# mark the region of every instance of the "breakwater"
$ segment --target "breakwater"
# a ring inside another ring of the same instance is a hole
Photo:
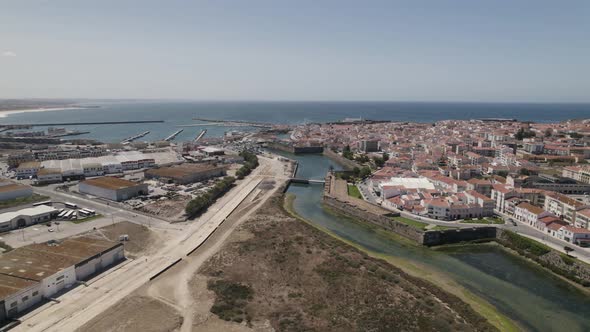
[[[14,125],[16,124],[7,125],[11,127],[18,126],[26,128],[36,127],[43,126],[67,126],[90,125],[106,125],[127,124],[131,124],[154,123],[164,123],[164,120],[139,120],[135,121],[110,121],[88,122],[69,122],[47,123],[37,123]]]

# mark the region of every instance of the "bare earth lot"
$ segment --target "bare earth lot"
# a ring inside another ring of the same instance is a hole
[[[494,327],[458,298],[425,281],[408,275],[388,263],[368,256],[298,219],[292,217],[283,210],[283,200],[279,186],[271,182],[264,182],[250,194],[201,247],[158,278],[145,285],[84,325],[78,331],[320,331],[495,331]],[[140,259],[151,259],[148,254],[163,234],[154,234],[140,226],[123,224],[120,229],[103,229],[95,235],[118,238],[121,232],[129,232],[131,241],[138,240],[134,250],[131,243],[125,244]]]
[[[207,262],[191,282],[193,294],[201,296],[206,277],[208,290],[216,295],[211,311],[219,317],[237,326],[245,327],[250,326],[257,330],[265,330],[269,324],[277,331],[390,331],[394,330],[417,331],[481,331],[496,330],[487,321],[456,297],[423,280],[412,277],[385,262],[371,258],[353,248],[286,214],[281,207],[282,201],[281,197],[274,197],[232,235],[224,247]]]
[[[126,256],[129,258],[134,258],[148,254],[155,249],[154,247],[159,239],[158,235],[151,231],[148,227],[126,221],[123,221],[112,225],[96,229],[81,235],[86,236],[90,235],[95,237],[112,241],[119,242],[119,235],[128,235],[129,241],[124,241]]]
[[[79,331],[92,332],[137,331],[151,332],[174,331],[178,329],[182,323],[182,317],[171,307],[154,298],[134,295],[123,302],[119,302],[112,308],[111,313],[108,318],[103,319],[93,320],[86,324],[83,329],[79,329]],[[132,307],[136,309],[131,311],[125,309]]]

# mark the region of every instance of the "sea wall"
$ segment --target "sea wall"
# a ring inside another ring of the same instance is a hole
[[[355,200],[347,200],[340,191],[335,188],[338,181],[344,181],[334,178],[333,173],[329,173],[326,178],[324,187],[323,200],[324,205],[344,215],[352,217],[361,221],[365,221],[373,224],[395,233],[423,245],[432,246],[484,239],[494,239],[496,236],[496,227],[490,227],[466,228],[435,231],[425,231],[392,218],[401,215],[391,211],[387,211],[379,207],[370,205],[362,200],[360,203],[355,204]],[[363,204],[368,205],[363,208]]]
[[[347,170],[351,170],[356,167],[361,167],[359,164],[354,161],[345,158],[328,148],[327,148],[322,152],[325,156],[341,165]]]
[[[555,273],[584,286],[590,287],[590,265],[585,264],[580,261],[530,239],[506,230],[498,229],[497,234],[496,241],[506,247],[515,251],[520,255],[532,260]]]
[[[473,228],[465,228],[434,231],[427,231],[424,235],[422,244],[428,246],[432,246],[478,240],[487,239],[492,239],[496,238],[497,232],[497,227],[475,227]]]
[[[423,241],[424,232],[421,231],[409,225],[397,221],[391,218],[393,216],[379,215],[362,209],[347,202],[341,201],[334,197],[324,195],[323,202],[326,206],[340,213],[360,220],[369,222],[390,231],[421,244]]]
[[[296,146],[284,144],[276,142],[268,143],[268,148],[279,150],[295,154],[305,154],[322,153],[324,150],[323,146]]]

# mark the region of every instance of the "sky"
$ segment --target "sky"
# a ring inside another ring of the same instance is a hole
[[[343,0],[249,1],[106,0],[96,1],[74,0],[0,0],[0,98],[156,98],[210,100],[344,100],[539,102],[590,102],[590,0],[465,0],[351,1]]]

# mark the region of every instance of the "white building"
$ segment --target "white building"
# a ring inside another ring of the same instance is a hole
[[[45,205],[40,205],[38,206],[0,214],[0,232],[2,232],[18,228],[29,226],[37,223],[49,221],[57,214],[57,210],[55,208]]]
[[[51,168],[41,168],[37,173],[37,183],[39,184],[43,184],[58,183],[62,182],[62,174],[61,169]]]
[[[584,228],[580,228],[569,225],[560,228],[558,232],[558,238],[571,243],[585,247],[590,245],[590,230]]]
[[[99,163],[91,163],[89,164],[84,164],[83,167],[83,172],[85,177],[89,177],[100,176],[104,175],[104,172],[103,165]]]
[[[16,169],[16,174],[17,178],[29,178],[34,177],[38,174],[37,173],[41,167],[41,163],[36,161],[32,161],[28,162],[25,162],[20,164]]]
[[[550,212],[546,211],[542,208],[534,206],[527,202],[523,202],[516,206],[514,214],[515,219],[522,222],[529,224],[531,226],[535,227],[540,219],[547,216],[549,216],[552,214]]]
[[[123,244],[89,237],[79,237],[57,242],[30,245],[13,250],[0,256],[0,322],[16,317],[22,312],[44,300],[55,297],[58,293],[117,263],[124,259]]]
[[[427,179],[422,177],[418,178],[414,178],[392,177],[389,181],[385,182],[378,183],[378,189],[381,193],[383,198],[389,198],[399,194],[400,188],[411,189],[427,189],[434,190],[435,188],[434,184]]]

